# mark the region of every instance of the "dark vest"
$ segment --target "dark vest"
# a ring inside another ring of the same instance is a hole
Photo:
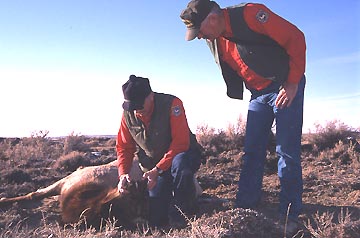
[[[124,111],[125,121],[130,133],[137,144],[136,156],[138,157],[143,168],[151,169],[160,161],[168,150],[172,141],[170,121],[171,106],[175,96],[167,94],[158,93],[154,93],[154,108],[149,126],[146,130],[144,123],[140,119],[136,117],[134,112],[130,111]],[[192,146],[196,145],[196,137],[188,130],[191,138],[190,145]]]
[[[227,39],[235,43],[240,56],[246,65],[257,74],[272,81],[277,82],[281,84],[287,80],[289,71],[289,57],[285,49],[281,47],[278,43],[266,35],[260,34],[251,30],[246,23],[244,17],[243,12],[245,4],[242,4],[227,8],[229,13],[231,29],[233,33],[233,37]],[[224,80],[227,86],[227,93],[229,97],[237,99],[243,99],[243,79],[226,63],[218,57],[216,42],[208,43],[211,50],[214,55],[216,61],[220,66]]]

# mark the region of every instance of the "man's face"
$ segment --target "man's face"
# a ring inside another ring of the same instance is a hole
[[[197,38],[200,39],[207,39],[212,41],[220,36],[220,33],[218,29],[217,22],[215,18],[215,16],[210,14],[205,18],[201,24],[199,33],[198,34]]]
[[[137,110],[135,110],[135,114],[137,114],[143,116],[149,116],[151,112],[153,97],[153,93],[150,93],[145,99],[143,107],[143,109]]]

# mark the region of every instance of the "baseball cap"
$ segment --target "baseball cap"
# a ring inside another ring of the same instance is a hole
[[[199,32],[202,21],[206,18],[212,9],[214,5],[218,5],[214,1],[206,0],[193,0],[188,3],[186,10],[185,8],[180,15],[180,17],[185,24],[187,28],[185,39],[188,41],[192,40],[196,38]]]
[[[124,101],[122,105],[123,109],[127,111],[130,111],[143,109],[144,102],[146,97],[152,92],[149,81],[149,79],[147,78],[138,77],[134,75],[130,75],[129,79],[122,87],[124,97]]]

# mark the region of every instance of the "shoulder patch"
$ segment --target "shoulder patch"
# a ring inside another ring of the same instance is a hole
[[[174,116],[178,116],[181,115],[181,110],[180,106],[176,106],[172,107],[172,113]]]
[[[265,10],[259,10],[257,14],[256,15],[256,19],[260,22],[262,23],[266,23],[267,22],[269,17],[269,13],[264,11]]]

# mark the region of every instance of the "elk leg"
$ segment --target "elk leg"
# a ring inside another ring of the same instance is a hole
[[[28,193],[28,194],[11,198],[0,198],[0,207],[8,205],[17,202],[35,200],[40,200],[44,198],[52,196],[59,195],[62,185],[63,182],[64,181],[60,180],[53,184],[52,184],[45,188],[39,189],[37,191]]]

